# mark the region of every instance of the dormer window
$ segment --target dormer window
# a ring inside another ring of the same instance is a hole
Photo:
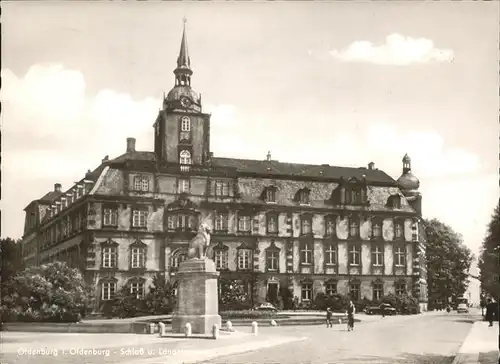
[[[398,195],[392,195],[388,198],[387,205],[387,206],[391,208],[400,209],[401,207],[401,197]]]
[[[181,131],[184,132],[189,132],[191,128],[191,124],[190,119],[188,116],[183,116],[181,120]]]
[[[135,176],[134,179],[134,190],[139,191],[149,191],[149,178],[146,176]]]
[[[363,202],[362,197],[362,188],[358,186],[353,186],[347,189],[346,190],[346,196],[345,200],[347,204],[360,204]]]
[[[276,187],[272,186],[268,186],[270,187],[266,187],[263,192],[263,196],[262,196],[266,203],[276,203]]]
[[[295,198],[296,201],[300,203],[298,204],[304,205],[308,205],[310,202],[310,190],[306,188],[302,188],[304,189],[299,190],[296,195]]]

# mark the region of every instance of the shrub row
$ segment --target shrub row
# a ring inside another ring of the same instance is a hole
[[[277,317],[277,313],[270,311],[245,310],[239,311],[220,311],[220,315],[223,320],[232,319],[272,319]]]

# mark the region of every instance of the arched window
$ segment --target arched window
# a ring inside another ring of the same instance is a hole
[[[180,152],[180,164],[183,164],[187,165],[191,164],[191,154],[189,151],[185,150],[184,150]]]
[[[190,118],[186,116],[183,116],[181,120],[181,131],[187,132],[185,131],[190,131]]]

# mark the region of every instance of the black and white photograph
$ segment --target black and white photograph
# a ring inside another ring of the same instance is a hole
[[[499,1],[84,1],[2,1],[1,27],[1,115],[0,364],[277,364],[500,364],[499,300],[500,296]]]

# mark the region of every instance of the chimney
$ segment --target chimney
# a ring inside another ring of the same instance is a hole
[[[57,192],[61,192],[62,185],[60,183],[56,183],[55,185],[54,183],[54,191]]]
[[[109,156],[107,155],[102,159],[102,163],[104,163],[108,161],[109,160]]]
[[[267,156],[267,161],[271,161],[271,153],[272,152],[268,151]]]
[[[368,169],[371,170],[373,170],[375,165],[374,162],[370,162],[368,165]]]
[[[134,138],[127,138],[127,147],[126,152],[135,152],[135,145],[136,139]]]

